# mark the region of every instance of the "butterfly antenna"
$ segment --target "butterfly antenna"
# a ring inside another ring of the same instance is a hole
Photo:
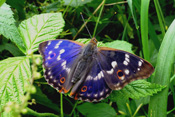
[[[92,40],[92,36],[86,24],[85,26]],[[81,11],[80,14],[82,18],[84,23],[85,23],[84,17],[83,16]]]

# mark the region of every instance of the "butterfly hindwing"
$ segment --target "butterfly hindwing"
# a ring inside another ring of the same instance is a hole
[[[100,62],[103,70],[105,80],[109,87],[114,90],[118,90],[122,88],[127,84],[132,81],[139,79],[143,79],[148,77],[153,73],[154,69],[151,64],[137,56],[127,52],[120,50],[113,49],[111,48],[102,47],[97,50],[99,51],[98,56]]]
[[[70,90],[73,84],[71,82],[71,77],[68,75],[72,67],[74,62],[77,58],[82,48],[83,44],[80,44],[76,42],[67,40],[51,40],[41,43],[39,46],[39,51],[43,57],[43,65],[46,71],[45,72],[45,77],[48,82],[48,83],[61,92],[66,93]]]
[[[98,101],[99,101],[107,97],[111,92],[112,91],[108,86],[105,81],[103,73],[101,67],[96,59],[93,59],[92,67],[88,74],[87,74],[83,83],[77,87],[75,85],[71,91],[70,95],[74,97],[74,99],[77,99],[91,102]]]

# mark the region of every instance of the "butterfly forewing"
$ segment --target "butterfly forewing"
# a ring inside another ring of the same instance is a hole
[[[92,62],[92,67],[88,74],[87,74],[85,79],[84,82],[77,88],[75,85],[71,91],[70,95],[74,97],[74,99],[78,99],[92,102],[101,100],[107,97],[111,92],[112,91],[108,86],[105,81],[103,73],[100,65],[97,60],[98,59],[93,59]]]
[[[114,90],[118,90],[122,88],[127,84],[132,81],[139,79],[142,79],[147,78],[153,73],[154,69],[151,64],[144,60],[139,57],[127,52],[120,50],[113,49],[111,48],[102,47],[98,49],[98,57],[104,73],[105,78],[104,76],[106,82],[110,88]]]
[[[39,51],[43,57],[43,65],[46,71],[45,72],[45,77],[49,84],[53,86],[55,88],[59,90],[59,92],[67,93],[69,91],[73,84],[70,82],[71,78],[68,74],[69,74],[70,70],[72,67],[74,62],[77,58],[79,54],[81,51],[83,44],[75,43],[73,41],[65,40],[50,40],[52,41],[47,41],[40,44],[39,47]]]

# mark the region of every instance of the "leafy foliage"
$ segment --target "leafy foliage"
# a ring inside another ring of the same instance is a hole
[[[74,7],[82,6],[83,5],[92,1],[93,0],[65,0],[64,3],[64,5],[68,5]]]
[[[138,99],[142,97],[146,97],[155,94],[153,93],[157,93],[157,92],[162,90],[162,89],[166,87],[161,85],[155,84],[153,84],[144,80],[136,80],[138,81],[134,81],[130,83],[121,90],[118,92],[120,92],[126,97],[134,99]]]
[[[22,98],[25,91],[25,85],[29,84],[29,81],[31,77],[31,72],[29,62],[29,58],[27,57],[12,57],[14,58],[9,58],[4,60],[0,62],[0,72],[1,70],[0,79],[0,99],[1,97],[0,106],[0,110],[2,110],[2,108],[7,102],[11,102],[20,103],[22,102],[21,98]],[[1,114],[1,116],[6,116],[2,114]]]
[[[24,43],[22,41],[21,37],[15,24],[15,21],[13,17],[13,13],[10,8],[10,6],[4,3],[0,8],[0,20],[1,18],[0,23],[0,34],[4,35],[4,38],[5,36],[8,40],[9,39],[15,43],[21,50],[22,51],[24,51]]]
[[[95,104],[91,103],[84,103],[78,106],[77,107],[77,108],[82,114],[87,116],[88,117],[98,117],[102,116],[109,117],[115,117],[116,115],[116,113],[114,109],[109,105],[105,103],[99,103]]]
[[[19,26],[19,31],[22,38],[25,46],[26,48],[26,53],[29,54],[38,50],[38,44],[42,42],[51,39],[55,39],[59,34],[61,32],[64,25],[64,20],[62,18],[62,14],[60,13],[52,13],[48,14],[44,14],[33,16],[33,17],[26,20],[22,22],[21,23]]]
[[[166,116],[167,112],[166,108],[167,104],[170,116],[174,114],[173,110],[174,106],[172,103],[167,103],[167,97],[175,102],[174,80],[170,82],[170,78],[174,73],[174,68],[172,67],[174,63],[174,34],[174,22],[169,30],[166,34],[166,30],[174,19],[175,14],[173,12],[175,9],[173,0],[168,1],[164,1],[153,0],[155,1],[131,0],[124,1],[118,0],[113,0],[107,1],[103,0],[99,1],[91,0],[47,0],[45,1],[41,0],[29,1],[20,0],[16,1],[8,0],[4,4],[5,0],[0,0],[0,58],[2,59],[0,62],[0,116],[18,116],[21,114],[32,116],[55,116],[59,115],[64,116],[111,116],[146,116],[154,111]],[[43,77],[43,69],[41,65],[41,57],[37,52],[39,43],[56,38],[74,39],[85,44],[89,42],[89,36],[84,28],[86,22],[91,33],[97,29],[96,39],[99,41],[98,46],[104,46],[124,50],[136,54],[145,58],[151,62],[156,68],[155,76],[150,78],[147,80],[139,80],[132,82],[119,91],[113,91],[111,95],[106,99],[98,103],[90,103],[78,101],[75,101],[66,94],[62,96],[54,89],[48,85]],[[84,24],[79,13],[82,12],[85,18],[85,22]],[[172,9],[168,11],[166,7],[171,8]],[[154,83],[150,83],[150,81],[157,81]],[[165,105],[162,107],[156,106],[158,105]],[[159,102],[155,99],[162,99]],[[141,107],[142,102],[145,106]],[[97,21],[98,27],[95,27]],[[150,106],[148,111],[148,102]],[[101,9],[103,5],[105,7]],[[157,55],[159,56],[157,60]]]

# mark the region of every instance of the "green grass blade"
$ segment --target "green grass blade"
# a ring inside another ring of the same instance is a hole
[[[160,47],[160,43],[161,44],[156,33],[153,25],[149,19],[148,23],[149,27],[149,33],[150,37],[154,44],[154,45],[157,50],[158,51]]]
[[[150,98],[149,109],[149,116],[156,117],[165,117],[167,113],[167,105],[168,93],[170,80],[172,68],[172,66],[175,60],[175,40],[175,29],[174,31],[175,23],[175,19],[173,22],[166,33],[160,48],[159,54],[157,59],[157,63],[155,71],[155,76],[152,82],[155,83],[168,86],[163,90],[163,91],[156,95]]]
[[[161,8],[158,0],[154,0],[154,2],[157,14],[160,26],[161,31],[162,33],[162,37],[164,37],[165,33],[165,22],[163,14],[161,10]]]
[[[94,30],[93,37],[95,37],[96,32],[98,24],[100,20],[101,15],[104,7],[105,1],[106,0],[102,0],[104,1],[102,7],[101,5],[101,9],[96,23]]]
[[[134,12],[133,5],[132,4],[133,0],[127,0],[129,7],[131,11],[131,12],[134,22],[136,29],[140,28],[139,27],[137,23],[137,19],[135,15],[134,16]]]
[[[142,44],[143,50],[144,58],[149,61],[149,52],[148,49],[149,51],[148,46],[148,12],[149,4],[150,0],[141,0],[141,30]]]
[[[61,114],[61,117],[64,117],[63,108],[63,94],[61,92],[60,97],[60,107],[61,111],[60,109]]]

